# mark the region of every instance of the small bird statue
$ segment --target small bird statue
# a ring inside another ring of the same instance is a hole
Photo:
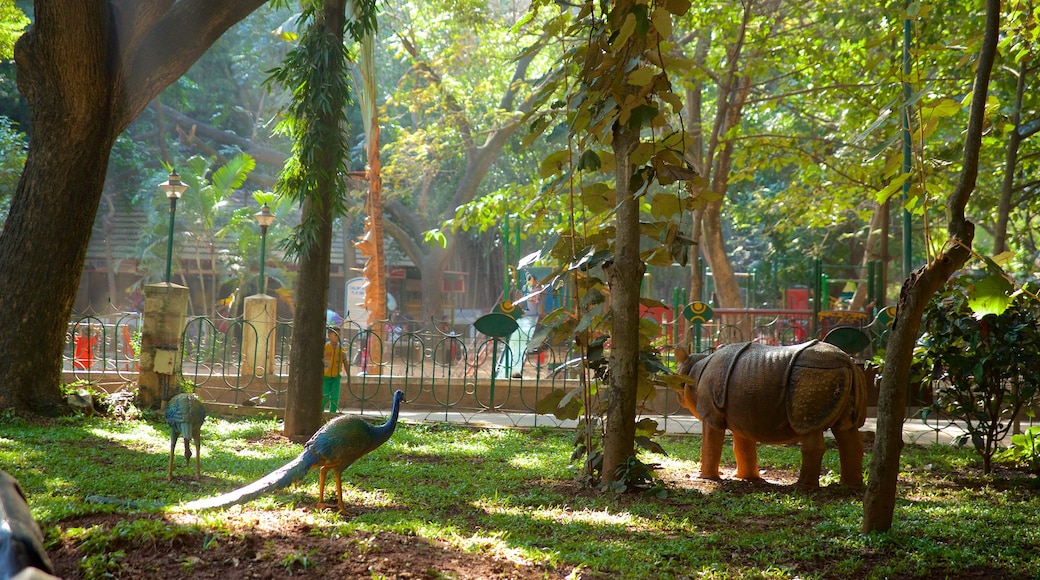
[[[342,472],[358,459],[374,450],[389,439],[395,430],[404,393],[398,389],[394,394],[390,418],[381,425],[374,425],[360,418],[344,415],[334,418],[315,433],[304,446],[302,453],[294,460],[257,481],[238,489],[216,497],[189,502],[180,506],[187,510],[219,508],[248,502],[267,492],[278,490],[302,480],[311,469],[319,467],[319,508],[332,507],[324,503],[326,478],[329,471],[333,472],[336,480],[337,506],[340,512],[345,512],[342,494]]]
[[[168,470],[168,481],[172,481],[173,467],[176,443],[179,436],[183,438],[185,454],[186,465],[190,465],[191,455],[190,442],[194,441],[196,458],[195,465],[195,481],[201,480],[200,456],[201,429],[206,417],[206,412],[203,404],[194,394],[180,393],[171,398],[167,403],[165,413],[166,422],[171,427],[170,452]]]

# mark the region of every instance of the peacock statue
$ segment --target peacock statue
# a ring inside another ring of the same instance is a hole
[[[168,481],[172,481],[175,450],[178,437],[183,437],[186,466],[190,465],[191,453],[190,442],[194,441],[195,449],[195,481],[201,480],[200,454],[201,436],[202,426],[206,417],[206,413],[203,403],[194,394],[180,393],[171,398],[166,404],[165,419],[171,430],[170,449],[168,468]]]
[[[181,509],[196,510],[227,507],[248,502],[268,492],[279,490],[302,480],[311,469],[319,468],[319,489],[318,508],[332,507],[324,503],[326,482],[329,471],[333,472],[336,482],[337,506],[340,512],[345,511],[342,495],[342,472],[357,460],[377,448],[389,439],[395,430],[398,420],[400,404],[404,398],[404,393],[398,389],[394,394],[390,418],[381,425],[374,425],[360,418],[346,415],[339,416],[328,422],[311,437],[298,457],[286,465],[255,482],[223,495],[182,504]]]

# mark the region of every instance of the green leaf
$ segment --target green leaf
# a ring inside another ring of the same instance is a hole
[[[683,210],[683,204],[676,194],[660,192],[654,195],[650,201],[651,209],[651,215],[657,219],[668,219],[682,212]]]
[[[979,319],[988,314],[1002,314],[1007,308],[1011,301],[1010,293],[1014,290],[1013,284],[1009,282],[1001,269],[991,260],[987,259],[987,273],[985,277],[977,282],[971,287],[969,295],[969,307],[975,312],[975,317]]]
[[[616,50],[625,44],[629,39],[635,30],[636,24],[636,18],[634,14],[628,13],[617,35],[611,43],[611,47]]]
[[[663,455],[667,455],[667,454],[661,445],[645,436],[635,436],[635,442],[638,446],[651,452]]]
[[[962,105],[960,102],[947,98],[930,105],[920,107],[920,115],[923,120],[928,121],[938,118],[949,117],[958,114],[962,109]]]
[[[614,189],[604,182],[599,182],[588,185],[582,188],[581,194],[582,202],[589,212],[596,213],[600,213],[608,211],[613,208],[613,197]]]
[[[424,242],[432,244],[435,243],[441,246],[442,248],[446,247],[447,240],[445,234],[439,229],[432,229],[424,232],[423,236]]]
[[[691,6],[690,0],[665,0],[664,5],[665,9],[669,11],[671,14],[679,16],[686,14]]]
[[[562,172],[563,164],[567,161],[569,153],[565,150],[560,150],[549,155],[541,161],[540,172],[540,176],[544,179]]]
[[[577,170],[597,171],[602,165],[602,163],[599,156],[596,151],[589,149],[583,152],[580,157],[577,166]]]
[[[651,18],[652,22],[660,37],[663,39],[669,38],[672,33],[672,25],[671,16],[666,8],[657,7],[653,12]]]
[[[888,201],[891,196],[910,178],[911,174],[909,173],[903,173],[894,179],[885,187],[876,193],[875,198],[878,204],[883,204]]]
[[[658,107],[651,105],[639,105],[631,110],[627,123],[628,129],[637,130],[646,126],[650,126],[652,121],[659,113]]]
[[[628,76],[627,79],[628,84],[639,86],[644,86],[650,84],[658,72],[653,69],[654,68],[645,67],[634,69]]]
[[[576,393],[580,393],[580,388],[570,391],[566,391],[562,389],[557,389],[552,391],[542,399],[536,403],[536,412],[540,414],[552,415],[561,420],[573,420],[578,418],[581,414],[583,407],[580,397],[576,397]]]

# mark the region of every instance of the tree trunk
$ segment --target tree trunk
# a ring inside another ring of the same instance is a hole
[[[732,141],[719,141],[718,136],[724,135],[740,122],[742,109],[750,90],[751,80],[738,75],[733,61],[726,86],[720,85],[720,100],[724,101],[724,106],[720,106],[714,123],[708,163],[711,168],[711,189],[719,197],[719,201],[707,203],[702,216],[702,250],[711,270],[719,306],[726,308],[742,308],[744,304],[738,281],[730,263],[723,235],[721,212],[728,186],[728,179],[731,168],[734,145]],[[742,317],[735,320],[730,317],[719,317],[720,324],[733,327],[737,332],[720,337],[727,343],[751,339],[752,321]],[[734,60],[739,53],[739,48],[733,48]],[[746,10],[745,20],[750,16]],[[746,29],[746,22],[742,30]]]
[[[639,369],[639,295],[645,267],[639,256],[640,229],[639,224],[639,202],[633,196],[629,184],[632,173],[631,154],[639,140],[638,132],[615,124],[613,146],[616,163],[615,180],[616,219],[615,250],[614,261],[605,268],[611,294],[610,305],[611,323],[610,386],[608,393],[601,482],[605,484],[617,480],[616,471],[634,454],[636,397]]]
[[[726,308],[743,308],[743,302],[739,284],[729,261],[722,229],[721,216],[722,201],[709,203],[705,210],[703,216],[703,229],[704,251],[707,262],[710,269],[719,306]]]
[[[283,434],[289,438],[308,439],[322,424],[321,404],[326,315],[330,272],[334,208],[339,206],[335,198],[341,193],[341,179],[336,170],[345,153],[336,132],[326,132],[313,155],[315,167],[304,166],[303,170],[316,176],[315,191],[308,192],[302,204],[302,220],[313,219],[317,229],[315,237],[300,256],[297,287],[297,296],[290,356],[290,372],[287,384],[287,401]],[[339,78],[347,72],[342,48],[346,9],[344,0],[326,0],[322,16],[309,25],[322,28],[321,33],[332,37],[330,54],[322,55],[326,78]],[[326,90],[327,105],[317,111],[310,111],[319,127],[340,127],[347,99],[346,91]]]
[[[690,248],[689,259],[691,272],[690,276],[688,302],[701,301],[703,293],[704,282],[702,256],[702,246],[701,242],[703,234],[703,210],[695,210],[693,213],[693,223],[691,227],[691,238],[695,242]]]
[[[297,279],[297,295],[290,354],[290,371],[287,383],[287,399],[283,434],[287,437],[298,439],[307,439],[320,427],[322,422],[321,406],[326,314],[330,270],[332,219],[326,197],[321,203],[309,199],[305,200],[302,207],[303,219],[308,215],[316,217],[322,224],[315,242],[299,260]]]
[[[376,343],[388,349],[393,347],[388,342],[383,322],[390,318],[387,308],[387,294],[381,171],[379,144],[380,129],[376,99],[377,91],[374,38],[369,32],[361,43],[359,70],[362,81],[359,93],[366,140],[367,178],[369,189],[367,204],[366,236],[369,240],[367,262],[363,270],[366,290],[365,303],[368,315],[367,326],[374,331],[377,337]],[[382,363],[383,355],[382,350],[370,348],[368,362],[377,365]]]
[[[0,241],[0,318],[6,322],[0,329],[0,408],[47,414],[61,412],[61,353],[103,187],[112,143],[125,127],[165,87],[182,75],[226,29],[252,12],[264,0],[236,0],[214,3],[204,0],[185,0],[175,3],[162,0],[67,2],[63,0],[37,0],[34,4],[34,23],[16,44],[15,55],[19,88],[29,105],[32,127],[25,164]]]
[[[957,187],[947,200],[948,241],[943,252],[932,261],[915,272],[904,282],[897,306],[896,318],[887,345],[887,353],[880,387],[877,431],[864,501],[864,518],[862,528],[864,532],[887,531],[891,528],[894,514],[905,408],[911,363],[923,312],[929,300],[964,263],[969,258],[974,234],[974,225],[965,218],[964,209],[976,183],[990,74],[994,63],[999,32],[1000,0],[987,0],[985,34],[976,65],[976,74],[964,147],[962,171]]]
[[[387,203],[387,210],[395,220],[384,222],[387,233],[394,238],[402,250],[419,269],[422,280],[422,301],[421,320],[424,324],[432,320],[440,320],[443,300],[442,283],[443,275],[453,251],[456,235],[449,232],[444,232],[446,240],[444,247],[422,243],[421,237],[427,222],[397,200]]]
[[[882,231],[882,219],[887,217],[887,212],[883,212],[884,206],[880,204],[876,204],[875,210],[872,215],[864,248],[863,256],[860,261],[864,272],[868,270],[868,265],[871,260],[878,260],[880,255],[880,235]],[[861,311],[868,306],[868,298],[874,298],[867,296],[869,282],[862,282],[857,285],[849,309],[855,311]],[[876,305],[879,310],[884,305]]]
[[[703,251],[711,270],[719,305],[724,308],[743,308],[744,304],[738,281],[730,263],[723,234],[721,211],[728,185],[728,178],[732,163],[733,143],[725,141],[715,157],[711,185],[714,193],[720,197],[719,201],[708,203],[702,215],[702,232]],[[732,95],[727,117],[723,122],[723,129],[721,134],[739,122],[741,109],[750,86],[748,79],[742,79]],[[722,336],[721,339],[727,342],[751,340],[752,325],[750,320],[742,318],[735,320],[730,317],[721,317],[719,323],[735,328],[737,333]]]
[[[105,117],[76,119],[75,148],[61,143],[63,134],[54,127],[53,119],[34,114],[29,156],[13,200],[9,217],[0,236],[0,308],[5,322],[0,333],[0,406],[52,416],[61,410],[61,360],[68,320],[72,310],[92,229],[92,220],[84,217],[96,215],[100,195],[83,195],[84,191],[101,191],[111,145],[111,129]],[[102,89],[91,96],[104,100]],[[54,204],[52,198],[65,199],[64,203]],[[33,151],[49,151],[46,156]],[[57,183],[56,174],[64,178]]]
[[[113,222],[116,212],[112,195],[105,195],[104,199],[108,208],[103,219],[103,229],[105,237],[104,242],[104,252],[106,268],[106,281],[108,290],[109,302],[118,308],[118,304],[116,299],[118,292],[116,280],[117,268],[117,262],[114,257],[112,243],[112,236],[114,228]]]
[[[994,234],[994,256],[1007,251],[1007,231],[1014,189],[1015,175],[1017,168],[1019,150],[1023,137],[1019,130],[1026,80],[1029,70],[1029,61],[1023,61],[1018,69],[1015,102],[1009,120],[1012,126],[1007,145],[1004,172],[1000,198],[998,204],[998,216]]]
[[[422,283],[422,324],[427,325],[440,321],[443,314],[444,295],[443,290],[444,270],[450,254],[446,251],[436,253],[436,257],[431,256],[431,260],[421,269]]]

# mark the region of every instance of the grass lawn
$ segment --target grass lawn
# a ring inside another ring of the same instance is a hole
[[[1023,472],[1005,469],[983,477],[975,453],[966,449],[908,446],[904,452],[895,525],[890,534],[861,535],[861,494],[837,487],[837,452],[832,450],[825,457],[823,489],[812,493],[793,489],[800,458],[797,447],[763,447],[759,453],[766,483],[697,480],[698,436],[660,438],[669,455],[646,454],[643,461],[661,464],[657,474],[667,487],[665,497],[598,493],[577,484],[569,458],[573,433],[546,429],[530,431],[402,424],[389,442],[344,472],[346,513],[317,509],[317,474],[313,471],[302,484],[226,510],[186,513],[175,509],[132,512],[84,501],[88,494],[175,503],[216,495],[252,481],[290,461],[302,447],[281,437],[277,421],[208,419],[203,431],[202,481],[196,484],[179,443],[173,483],[165,481],[170,436],[157,416],[134,422],[78,418],[40,424],[0,417],[0,467],[19,479],[48,541],[47,548],[62,578],[279,578],[287,576],[377,578],[1040,578],[1040,494],[1034,480]],[[728,449],[722,464],[733,472],[733,459]]]

